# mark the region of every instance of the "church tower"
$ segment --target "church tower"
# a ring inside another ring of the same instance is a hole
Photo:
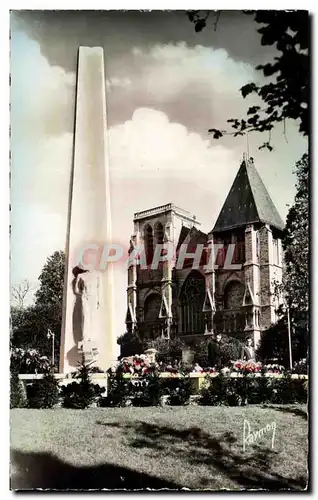
[[[215,278],[215,296],[216,312],[214,318],[215,330],[232,335],[238,334],[242,339],[249,336],[253,337],[255,347],[260,339],[261,332],[265,330],[276,321],[277,300],[274,295],[275,282],[282,282],[282,250],[281,241],[284,225],[261,178],[256,169],[252,158],[244,158],[232,186],[209,238],[215,245],[219,244],[224,247],[219,250],[216,257]]]
[[[282,281],[282,250],[281,241],[284,225],[256,168],[252,158],[244,158],[213,229],[209,234],[200,231],[198,222],[194,216],[171,203],[134,214],[134,233],[131,238],[130,255],[128,270],[127,304],[126,323],[128,332],[138,332],[141,338],[150,340],[159,337],[170,338],[176,335],[191,343],[194,339],[215,333],[221,333],[244,340],[248,337],[252,338],[256,347],[263,331],[276,321],[277,300],[274,294],[275,282]],[[163,257],[161,250],[169,253],[168,246],[174,253],[154,267],[152,263],[158,260],[155,256]]]
[[[131,333],[137,331],[140,336],[147,339],[153,339],[159,337],[168,339],[177,332],[179,318],[177,302],[176,261],[176,249],[178,249],[180,238],[182,241],[199,226],[199,222],[188,212],[171,203],[142,211],[134,214],[134,233],[131,237],[129,255],[127,297],[127,308],[126,319],[127,331]],[[179,281],[183,281],[181,276]]]

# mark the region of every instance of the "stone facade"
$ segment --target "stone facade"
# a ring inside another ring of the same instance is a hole
[[[134,217],[134,233],[131,239],[131,257],[135,251],[144,248],[145,257],[131,260],[131,266],[128,271],[127,308],[126,322],[128,331],[135,331],[144,338],[153,338],[160,336],[167,338],[177,335],[185,339],[220,332],[243,339],[249,336],[253,338],[255,347],[263,331],[276,321],[277,300],[274,296],[274,281],[282,280],[282,252],[281,241],[283,225],[252,162],[243,162],[214,228],[208,235],[200,231],[198,220],[187,212],[171,204],[136,213]],[[164,245],[163,254],[160,246],[158,253],[162,259],[157,269],[152,268],[153,257],[157,245]],[[180,267],[180,254],[186,257]],[[233,204],[232,218],[228,214],[232,209]],[[240,210],[233,210],[238,204]],[[217,244],[223,247],[217,251]]]

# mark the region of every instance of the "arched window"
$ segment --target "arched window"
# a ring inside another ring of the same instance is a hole
[[[151,226],[147,225],[144,230],[144,242],[146,258],[147,265],[151,265],[153,257],[153,249],[154,251],[153,244],[153,230]]]
[[[228,284],[225,289],[224,294],[224,309],[227,310],[240,309],[238,308],[242,307],[244,294],[245,289],[243,284],[237,281],[233,281]]]
[[[163,244],[164,238],[164,229],[163,225],[159,222],[155,225],[155,240],[156,244]]]
[[[181,334],[204,334],[204,317],[203,308],[205,296],[205,279],[200,272],[192,271],[183,285],[180,296],[181,314]]]
[[[157,293],[151,293],[146,299],[144,305],[144,327],[145,337],[154,339],[161,334],[161,323],[159,317],[160,310],[161,304],[161,296]]]

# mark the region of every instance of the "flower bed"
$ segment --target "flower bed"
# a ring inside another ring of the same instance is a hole
[[[213,367],[204,369],[197,364],[190,368],[159,364],[151,361],[146,355],[136,355],[121,360],[114,369],[104,373],[90,373],[90,379],[100,387],[104,387],[104,394],[100,401],[100,406],[122,406],[128,403],[137,406],[148,406],[157,405],[164,398],[171,404],[189,404],[190,396],[197,395],[202,404],[228,404],[235,405],[252,403],[281,402],[306,402],[308,386],[307,375],[287,372],[283,367],[276,364],[266,365],[255,362],[238,360],[218,371]],[[70,377],[54,374],[55,379],[59,379],[60,390],[67,391],[63,387],[74,381],[72,373]],[[33,384],[37,380],[42,379],[43,374],[18,376],[26,383]]]

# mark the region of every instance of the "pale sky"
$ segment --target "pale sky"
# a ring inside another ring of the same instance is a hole
[[[112,202],[113,240],[127,245],[133,230],[133,214],[137,211],[172,202],[196,215],[206,233],[211,230],[233,181],[246,146],[246,139],[229,137],[216,141],[207,133],[208,127],[225,128],[227,119],[242,116],[248,105],[255,104],[253,97],[243,101],[239,92],[241,86],[251,81],[260,81],[260,75],[253,68],[258,64],[270,60],[275,54],[272,48],[261,47],[257,26],[252,17],[236,12],[222,13],[216,32],[212,26],[197,34],[183,12],[67,12],[14,12],[11,16],[11,54],[12,202],[11,281],[14,285],[27,278],[36,287],[37,279],[46,260],[54,251],[65,249],[68,187],[71,165],[77,50],[79,45],[100,46],[104,48],[107,91],[107,116],[109,128],[109,150]],[[299,133],[296,123],[287,123],[285,140],[282,127],[278,127],[271,136],[275,151],[257,150],[258,145],[269,137],[251,133],[249,139],[250,154],[283,219],[295,194],[294,164],[307,149],[307,142]],[[116,336],[123,334],[126,306],[126,273],[122,267],[116,271]]]

